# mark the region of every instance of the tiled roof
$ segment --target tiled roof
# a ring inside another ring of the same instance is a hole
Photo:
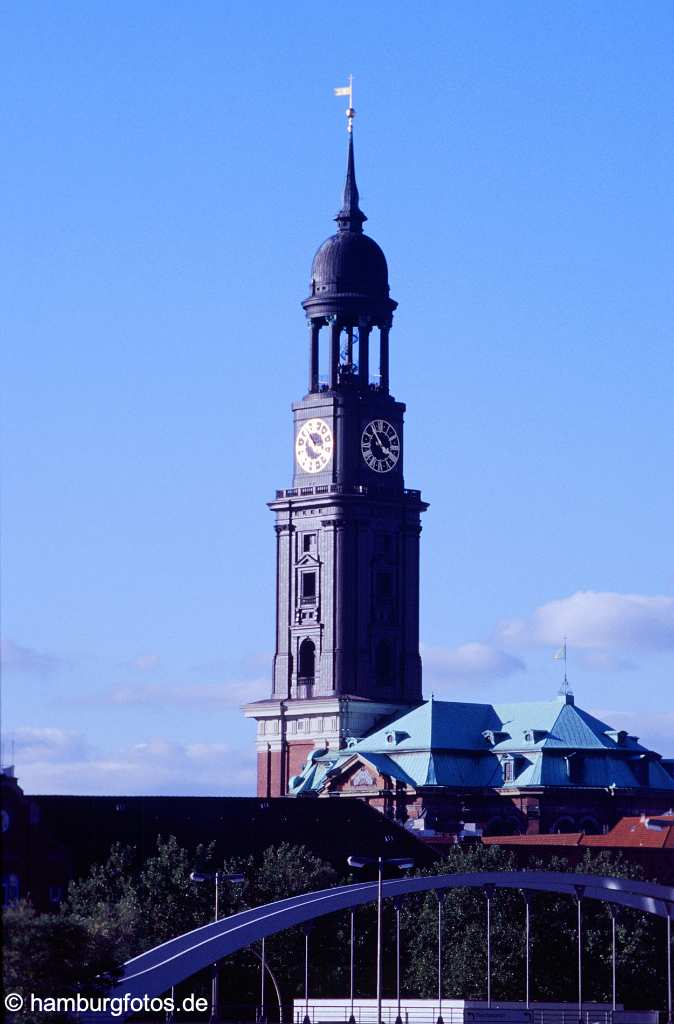
[[[630,848],[659,849],[674,850],[674,814],[634,817],[624,817],[605,835],[587,835],[583,833],[557,834],[546,834],[519,836],[482,837],[482,843],[486,845],[535,846],[575,846],[611,849]]]
[[[519,836],[482,836],[482,843],[486,845],[539,846],[580,846],[584,837],[583,833],[551,834],[546,834]],[[593,837],[597,839],[606,837]]]
[[[593,846],[632,847],[638,847],[660,849],[674,849],[674,814],[636,817],[623,817],[608,834],[599,836],[584,836],[583,845]]]

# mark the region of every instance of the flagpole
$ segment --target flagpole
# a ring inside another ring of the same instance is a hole
[[[562,660],[564,663],[564,675],[563,682],[558,693],[565,695],[569,693],[569,686],[567,670],[567,639],[566,635],[563,639],[562,647],[553,656],[555,660]]]
[[[348,96],[348,103],[346,112],[347,122],[347,132],[351,134],[353,126],[353,119],[355,115],[355,110],[353,106],[353,75],[349,74],[348,85],[343,87],[336,87],[333,91],[335,96]]]

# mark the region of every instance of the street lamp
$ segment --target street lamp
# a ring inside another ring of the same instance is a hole
[[[404,870],[414,868],[414,860],[410,858],[392,858],[361,856],[349,856],[346,861],[350,867],[360,869],[370,865],[377,865],[378,871],[377,910],[377,1009],[376,1024],[382,1024],[381,1006],[382,1000],[382,891],[384,866],[389,865]]]
[[[400,960],[400,914],[403,901],[402,897],[397,897],[393,900],[396,917],[396,986],[397,1014],[395,1024],[402,1024],[401,1011],[401,983]]]
[[[189,876],[190,881],[197,883],[214,881],[215,887],[214,922],[219,921],[219,893],[220,883],[226,881],[234,883],[244,881],[245,877],[242,873],[227,873],[219,871],[207,873],[192,871]],[[217,964],[213,964],[212,975],[211,1010],[209,1024],[219,1024],[219,985],[218,968]]]
[[[581,885],[575,885],[577,908],[577,942],[578,964],[578,1018],[579,1024],[582,1024],[583,981],[583,947],[582,916],[582,902],[585,891],[585,886]]]
[[[487,957],[487,1005],[490,1010],[492,1005],[491,990],[491,902],[496,886],[492,883],[486,883],[484,889],[486,900],[486,935]]]

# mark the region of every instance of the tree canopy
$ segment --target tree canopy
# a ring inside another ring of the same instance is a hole
[[[105,864],[94,866],[86,877],[71,884],[59,914],[38,915],[27,903],[18,903],[4,911],[6,990],[68,994],[79,984],[99,989],[123,961],[174,936],[214,920],[214,881],[191,882],[190,871],[243,873],[243,883],[220,883],[219,913],[221,917],[295,894],[322,889],[350,880],[303,847],[281,842],[257,855],[216,863],[213,842],[188,852],[171,837],[158,837],[155,852],[140,864],[133,848],[114,845]],[[531,1000],[573,1000],[576,995],[576,906],[570,897],[536,892],[531,901]],[[486,909],[484,892],[469,888],[444,891],[441,895],[443,937],[442,997],[486,998]],[[618,915],[618,995],[628,1008],[661,1008],[666,1002],[664,922],[652,916],[625,908]],[[404,994],[433,998],[438,993],[437,962],[438,897],[431,893],[405,897],[400,911]],[[497,889],[492,898],[492,997],[524,998],[524,899],[518,891]],[[311,997],[347,997],[349,989],[349,914],[347,910],[317,920],[309,929]],[[582,903],[586,999],[608,1001],[611,993],[611,916],[605,904],[590,900]],[[250,948],[225,959],[220,966],[223,1008],[239,1017],[252,1016],[260,998],[259,949]],[[285,1004],[304,994],[304,927],[295,927],[266,940],[266,957]],[[421,874],[515,870],[513,853],[504,847],[467,843],[451,847],[446,856]],[[375,987],[376,911],[372,904],[356,909],[356,995],[373,996]],[[641,870],[622,858],[588,851],[577,871],[641,879]],[[384,992],[395,993],[395,924],[392,900],[384,905]],[[208,971],[181,986],[194,994],[209,994],[209,976]],[[567,861],[560,857],[544,866],[551,871],[570,870]],[[275,1005],[276,996],[272,986],[267,991],[267,1011]],[[533,860],[528,867],[544,868]]]

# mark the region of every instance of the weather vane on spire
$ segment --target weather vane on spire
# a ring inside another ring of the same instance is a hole
[[[334,96],[348,96],[348,105],[346,110],[347,124],[347,131],[351,134],[353,126],[353,119],[356,113],[353,107],[353,76],[350,73],[348,86],[334,88]]]
[[[567,675],[567,638],[565,635],[562,646],[553,656],[554,660],[563,661],[564,665],[564,676],[562,685],[560,686],[559,695],[566,695],[570,693],[570,686]]]

